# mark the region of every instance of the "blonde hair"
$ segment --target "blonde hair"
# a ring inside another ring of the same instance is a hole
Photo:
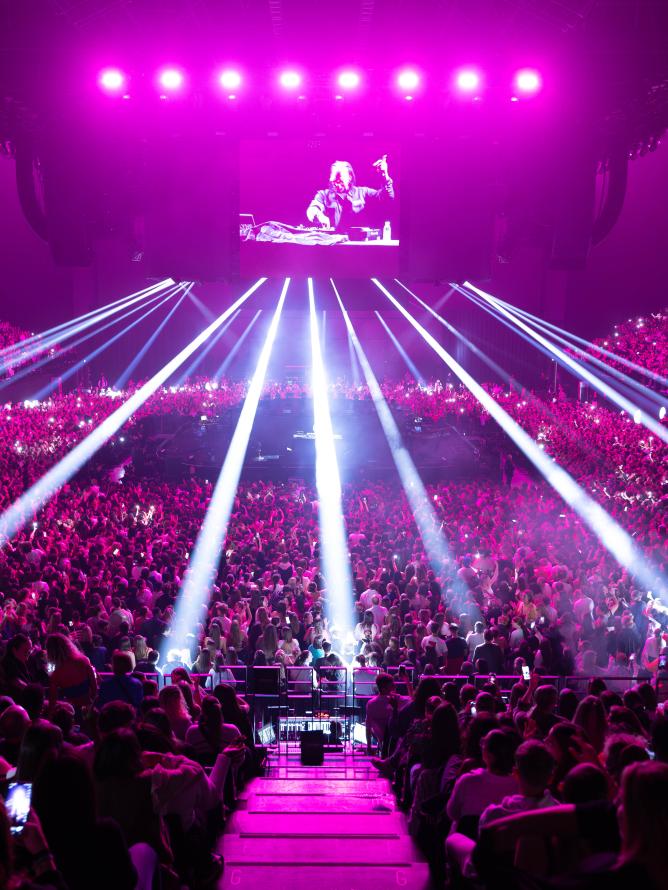
[[[169,685],[161,689],[158,696],[160,704],[170,718],[177,717],[184,717],[190,720],[190,716],[183,693],[178,685]]]

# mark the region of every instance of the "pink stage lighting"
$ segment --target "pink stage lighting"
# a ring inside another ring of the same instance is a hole
[[[173,68],[165,68],[160,72],[158,80],[162,89],[173,92],[181,89],[184,83],[184,78],[183,74],[180,70]]]
[[[411,69],[407,69],[400,71],[397,77],[397,84],[400,90],[406,93],[412,93],[420,86],[420,75],[415,71]]]
[[[109,68],[103,70],[100,74],[98,81],[101,88],[105,91],[111,93],[118,93],[125,87],[126,81],[124,74],[118,69],[113,68]]]
[[[355,90],[360,84],[361,79],[359,73],[353,70],[345,70],[338,75],[337,82],[340,88],[346,90]]]
[[[219,76],[219,84],[224,90],[231,91],[238,90],[242,82],[242,77],[239,71],[232,69],[226,69],[221,72]]]
[[[287,90],[296,90],[301,84],[302,79],[300,73],[294,70],[284,70],[279,77],[279,82],[282,87]]]
[[[470,68],[459,69],[455,77],[455,81],[456,87],[459,92],[469,94],[474,93],[481,87],[481,76],[477,70]]]
[[[519,70],[515,75],[514,84],[516,92],[526,96],[535,94],[540,91],[542,84],[541,78],[538,72],[534,69],[527,69]]]

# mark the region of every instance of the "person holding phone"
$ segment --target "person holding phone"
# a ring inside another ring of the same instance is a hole
[[[9,788],[5,800],[0,800],[0,886],[8,888],[11,877],[22,890],[63,890],[66,886],[55,861],[36,812],[30,806],[24,818],[18,820],[12,800],[12,789]],[[32,790],[31,785],[13,785],[20,790],[20,795],[24,799],[28,789]]]

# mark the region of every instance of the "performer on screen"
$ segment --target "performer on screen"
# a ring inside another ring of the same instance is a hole
[[[373,164],[383,179],[383,185],[376,189],[356,185],[355,174],[351,164],[345,161],[335,161],[331,166],[328,187],[317,191],[306,212],[309,222],[317,224],[324,228],[337,231],[344,230],[351,225],[360,225],[359,221],[353,222],[355,217],[365,209],[367,201],[385,198],[393,200],[395,196],[393,182],[388,171],[387,155],[384,156]]]

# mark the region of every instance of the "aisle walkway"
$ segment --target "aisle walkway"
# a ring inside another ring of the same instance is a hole
[[[322,767],[303,767],[295,757],[272,760],[266,777],[255,779],[246,790],[222,840],[220,850],[225,856],[225,871],[219,887],[246,890],[310,890],[322,886],[340,890],[385,890],[394,886],[415,890],[426,890],[429,885],[428,868],[417,852],[407,832],[404,815],[397,811],[387,780],[380,778],[365,756],[328,754]]]

